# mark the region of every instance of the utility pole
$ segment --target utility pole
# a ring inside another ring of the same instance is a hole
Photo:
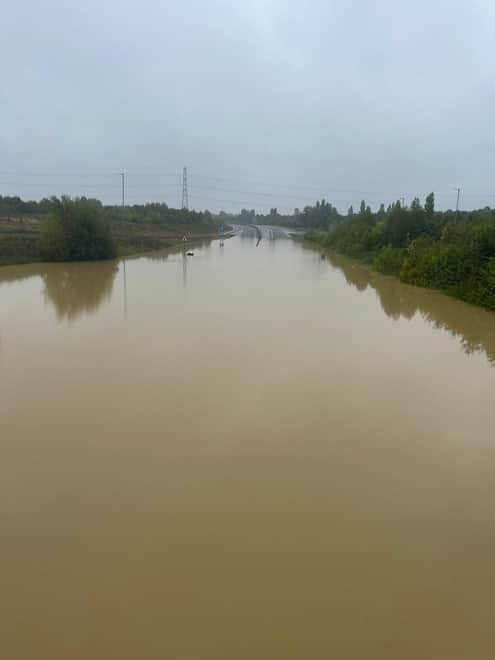
[[[187,172],[187,167],[183,167],[183,174],[182,197],[182,203],[181,208],[184,210],[188,210],[189,206],[188,199],[188,195]]]
[[[460,190],[462,190],[458,187],[453,189],[457,191],[456,210],[456,223],[458,222],[459,206]]]
[[[125,173],[121,172],[120,174],[121,178],[122,188],[122,206],[124,209],[125,205]]]

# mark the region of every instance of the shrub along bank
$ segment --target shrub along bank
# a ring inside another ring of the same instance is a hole
[[[359,213],[348,217],[330,232],[311,231],[306,234],[306,238],[344,254],[371,263],[375,269],[383,273],[397,275],[403,281],[420,286],[438,289],[460,299],[495,310],[495,211],[488,208],[467,213],[434,212],[434,198],[433,193],[427,197],[424,206],[416,198],[408,208],[403,207],[397,202],[385,210],[383,204],[378,213],[373,213],[363,202]]]

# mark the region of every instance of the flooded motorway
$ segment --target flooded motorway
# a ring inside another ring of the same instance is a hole
[[[293,240],[283,230],[261,228],[261,241],[253,228],[224,241],[194,246],[191,258],[173,250],[115,262],[13,266],[0,268],[0,526],[0,657],[10,660],[290,659],[488,659],[494,658],[495,550],[495,314],[369,271],[359,264]]]

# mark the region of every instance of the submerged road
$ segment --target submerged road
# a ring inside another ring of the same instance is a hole
[[[408,286],[348,261],[286,238],[290,229],[260,225],[242,228],[229,241],[203,241],[194,246],[195,258],[184,257],[181,247],[125,260],[94,263],[37,264],[0,268],[0,486],[2,616],[0,642],[2,660],[128,660],[166,658],[177,660],[327,660],[490,660],[494,658],[495,548],[495,315],[432,291]]]

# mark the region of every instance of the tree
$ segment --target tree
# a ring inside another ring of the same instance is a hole
[[[41,224],[40,235],[40,251],[42,256],[45,261],[66,261],[66,245],[64,232],[62,224],[53,217],[51,217]]]
[[[434,193],[432,192],[426,197],[425,204],[425,212],[428,220],[432,220],[434,216]]]
[[[386,234],[388,241],[392,246],[397,247],[401,246],[407,238],[408,232],[407,211],[401,208],[399,201],[393,207],[386,223]]]
[[[414,198],[412,202],[409,210],[401,207],[399,202],[396,203],[387,219],[385,230],[388,242],[394,247],[400,247],[405,246],[408,242],[425,233],[426,228],[425,215],[418,198]]]
[[[354,213],[353,206],[351,205],[348,210],[347,213],[347,214],[349,217],[353,217]]]
[[[41,230],[40,247],[43,258],[49,261],[79,261],[115,258],[116,252],[108,221],[102,216],[102,203],[84,198],[76,198],[62,197],[61,199],[53,198],[52,202],[53,206],[52,215],[43,225]]]

